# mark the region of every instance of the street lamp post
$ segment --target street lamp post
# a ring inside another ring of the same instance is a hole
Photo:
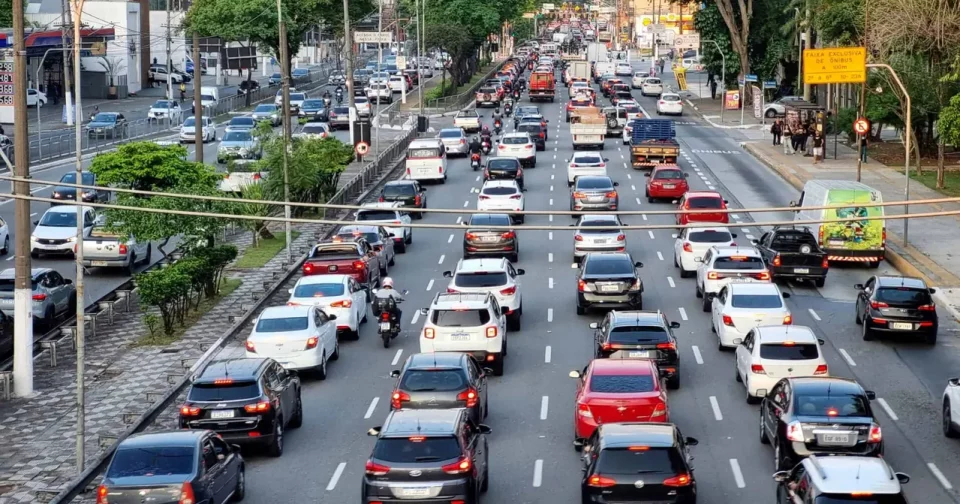
[[[720,119],[721,125],[723,122],[723,115],[725,107],[725,98],[726,94],[725,81],[725,56],[720,48],[719,44],[714,40],[705,40],[702,42],[709,42],[713,44],[716,48],[721,57],[722,63],[721,83],[723,84],[722,90],[724,91],[724,95],[722,99],[720,114]]]

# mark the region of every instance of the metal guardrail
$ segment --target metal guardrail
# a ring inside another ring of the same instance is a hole
[[[462,108],[470,101],[474,99],[476,91],[485,81],[493,76],[502,68],[505,61],[501,61],[496,64],[494,69],[487,73],[467,90],[456,95],[441,97],[427,101],[426,107],[435,111],[438,109],[448,112]]]
[[[331,204],[344,204],[349,201],[355,200],[365,189],[368,185],[378,180],[386,168],[399,156],[404,153],[407,147],[417,135],[415,124],[405,135],[378,154],[377,158],[366,165],[351,179],[327,201]],[[324,209],[324,218],[328,218],[328,213],[338,213],[340,209]]]

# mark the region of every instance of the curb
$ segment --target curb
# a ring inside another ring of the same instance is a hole
[[[686,103],[696,111],[698,116],[712,126],[719,129],[736,130],[761,129],[766,125],[761,124],[732,126],[723,125],[714,123],[712,120],[707,118],[700,110],[689,98],[685,98]]]

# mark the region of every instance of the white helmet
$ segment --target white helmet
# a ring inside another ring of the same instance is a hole
[[[381,286],[383,288],[391,288],[391,290],[394,286],[394,283],[391,277],[386,277],[382,279]]]

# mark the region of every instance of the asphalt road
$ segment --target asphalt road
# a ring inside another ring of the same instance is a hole
[[[592,356],[590,322],[601,320],[599,315],[577,316],[574,311],[575,291],[570,232],[520,230],[524,329],[510,334],[510,351],[503,378],[492,378],[489,403],[491,482],[485,503],[579,503],[580,464],[572,445],[575,383],[566,373],[584,368]],[[374,441],[364,433],[385,418],[394,381],[388,374],[419,348],[419,310],[447,286],[441,272],[454,269],[461,256],[462,229],[446,229],[417,229],[407,255],[400,255],[390,273],[399,288],[411,290],[404,305],[403,332],[390,349],[383,349],[373,324],[364,325],[360,341],[341,344],[341,359],[330,366],[325,382],[304,377],[304,426],[288,433],[285,455],[279,460],[249,453],[247,499],[253,502],[358,502],[364,465]],[[911,502],[960,502],[950,482],[960,482],[957,443],[940,435],[938,403],[945,382],[960,363],[956,323],[941,313],[941,337],[935,348],[907,342],[862,342],[853,323],[853,286],[874,271],[835,267],[822,290],[806,286],[787,286],[795,324],[811,326],[828,343],[823,347],[832,375],[855,378],[880,397],[873,405],[884,434],[887,459],[894,469],[914,477],[904,488]],[[676,331],[681,359],[682,388],[669,394],[670,415],[686,435],[700,439],[700,445],[692,449],[700,503],[757,503],[774,501],[773,450],[758,443],[758,407],[745,404],[743,386],[733,381],[733,354],[717,352],[716,340],[694,294],[694,279],[682,279],[672,266],[673,230],[628,231],[628,250],[644,264],[645,308],[662,310],[682,327]],[[736,207],[783,206],[796,196],[794,190],[738,147],[739,140],[687,116],[676,119],[684,156],[680,164],[689,174],[693,191],[716,187]],[[566,210],[569,196],[564,179],[571,143],[560,103],[539,105],[550,122],[550,139],[535,168],[526,171],[526,210]],[[480,178],[465,159],[451,160],[448,183],[427,188],[430,208],[475,210]],[[628,167],[629,154],[618,139],[609,139],[603,152],[610,160],[607,171],[620,183],[622,210],[670,210],[672,205],[646,203],[643,174]],[[736,214],[738,240],[761,235],[747,215]],[[671,215],[625,216],[627,224],[671,224]],[[573,221],[565,215],[529,217],[526,223],[566,225]],[[458,215],[427,214],[422,223],[457,225]],[[646,110],[655,111],[655,101],[637,96]]]

